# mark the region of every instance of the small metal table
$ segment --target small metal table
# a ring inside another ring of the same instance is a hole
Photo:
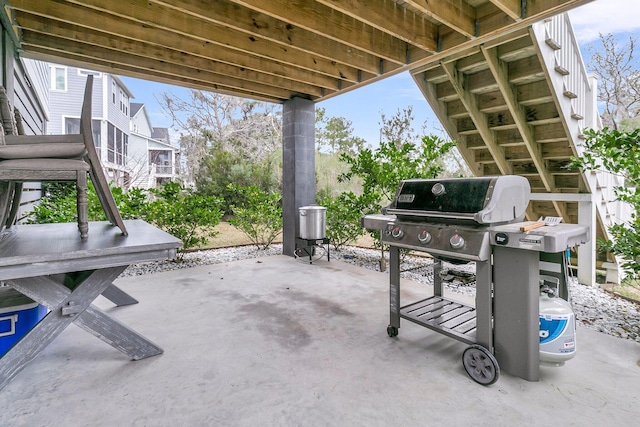
[[[177,249],[183,245],[179,239],[140,220],[125,221],[129,236],[123,236],[118,228],[106,222],[90,222],[91,236],[84,242],[78,237],[76,223],[21,225],[14,231],[4,234],[0,244],[0,281],[48,308],[50,312],[0,359],[0,390],[32,360],[69,325],[73,323],[136,360],[160,354],[164,350],[90,303],[101,294],[119,306],[138,302],[112,283],[130,264],[175,258]],[[68,280],[70,276],[74,276],[72,283]]]

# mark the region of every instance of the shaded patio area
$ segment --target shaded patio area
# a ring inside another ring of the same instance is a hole
[[[310,265],[285,256],[273,256],[116,280],[116,284],[141,302],[137,305],[115,308],[108,300],[99,299],[97,305],[164,348],[162,355],[135,362],[75,326],[68,328],[0,393],[0,425],[130,426],[297,425],[541,425],[546,424],[635,425],[640,401],[640,344],[582,328],[578,328],[578,354],[562,368],[542,368],[540,383],[531,383],[503,373],[496,384],[485,388],[473,382],[464,371],[460,357],[466,345],[403,320],[398,338],[388,338],[388,275],[325,259]],[[427,295],[431,288],[404,280],[403,304]]]

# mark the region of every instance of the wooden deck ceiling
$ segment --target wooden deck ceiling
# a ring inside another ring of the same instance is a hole
[[[279,103],[296,96],[314,100],[321,100],[403,71],[426,65],[527,27],[535,22],[586,3],[592,0],[308,0],[225,0],[215,1],[193,0],[4,0],[4,25],[13,27],[12,34],[22,56],[167,83]]]

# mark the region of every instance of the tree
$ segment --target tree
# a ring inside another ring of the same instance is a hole
[[[593,52],[589,69],[599,76],[598,87],[598,98],[605,109],[601,115],[604,126],[616,130],[628,129],[638,125],[638,117],[640,113],[640,74],[638,70],[639,64],[635,54],[636,40],[630,36],[629,43],[623,46],[619,45],[612,34],[604,35],[600,34],[600,39],[602,46],[602,50],[589,49]]]
[[[205,196],[215,196],[220,197],[224,200],[225,214],[232,214],[231,205],[243,203],[244,194],[235,192],[231,184],[243,187],[254,186],[263,191],[270,192],[279,191],[280,186],[276,169],[274,156],[266,159],[250,161],[237,152],[223,149],[220,144],[214,143],[204,158],[200,160],[200,167],[193,178],[199,193]]]
[[[357,195],[351,191],[343,192],[336,196],[332,196],[330,193],[325,191],[318,194],[318,202],[323,206],[327,208],[326,225],[326,229],[327,235],[336,249],[338,249],[355,240],[359,237],[363,235],[363,230],[360,222],[363,215],[380,212],[377,197],[371,193],[366,193]]]
[[[640,203],[640,128],[627,132],[606,128],[600,131],[590,130],[585,130],[585,150],[580,158],[574,160],[575,166],[588,170],[594,170],[603,169],[613,173],[621,175],[624,179],[624,185],[614,188],[617,199],[625,203],[629,203],[634,210],[631,215],[630,221],[613,225],[609,229],[612,239],[608,241],[598,239],[598,246],[601,251],[608,251],[625,259],[622,268],[633,278],[640,278]]]
[[[415,131],[414,126],[415,119],[413,113],[413,108],[410,106],[402,110],[397,110],[395,114],[389,117],[381,113],[380,130],[381,142],[394,143],[398,148],[405,143],[410,143],[416,146],[421,144],[422,135],[433,134],[432,128],[426,119],[420,126],[420,131]],[[439,158],[431,159],[432,162],[440,168],[439,174],[449,177],[470,176],[471,172],[457,149],[453,147],[439,154]],[[443,131],[439,132],[444,135]]]
[[[366,141],[362,138],[353,135],[353,125],[351,121],[343,117],[327,117],[326,112],[324,108],[318,108],[316,111],[316,145],[319,152],[326,148],[331,154],[346,153],[357,154],[365,145]]]
[[[413,178],[435,178],[443,171],[443,167],[439,162],[443,156],[451,150],[456,144],[451,141],[446,141],[433,135],[423,137],[419,145],[409,142],[400,143],[393,141],[381,142],[379,148],[374,151],[370,149],[362,150],[357,157],[342,154],[341,159],[348,164],[350,168],[348,172],[339,177],[340,181],[360,177],[363,181],[363,192],[370,192],[376,194],[380,203],[390,201],[394,196],[400,181]]]
[[[191,90],[189,99],[184,100],[174,94],[163,92],[158,100],[163,110],[173,119],[173,127],[177,127],[181,135],[179,139],[182,153],[186,158],[186,177],[190,182],[198,172],[201,160],[205,158],[211,149],[220,149],[238,154],[245,162],[259,162],[269,157],[281,144],[282,133],[281,107],[275,104],[253,101],[231,96],[197,90]]]
[[[381,114],[380,128],[380,142],[394,143],[399,146],[405,143],[415,144],[419,141],[419,137],[415,132],[413,125],[414,119],[412,106],[408,106],[405,110],[399,110],[388,119],[384,113]]]

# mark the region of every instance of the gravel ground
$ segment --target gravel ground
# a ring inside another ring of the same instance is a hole
[[[574,277],[569,280],[570,297],[576,320],[586,327],[611,335],[640,342],[640,305],[613,296],[600,288],[580,285]],[[282,254],[282,245],[272,245],[268,250],[258,250],[253,246],[243,246],[186,253],[182,262],[167,261],[132,265],[121,276],[133,276],[180,269],[203,265],[222,263],[236,260]],[[373,270],[379,271],[380,251],[353,247],[348,247],[341,250],[331,250],[331,261],[341,261]],[[408,256],[403,259],[401,276],[429,286],[433,286],[433,273],[430,267],[432,262],[429,258]],[[454,280],[447,285],[448,290],[469,296],[475,296],[475,282],[467,280]],[[460,265],[452,265],[445,262],[443,266],[443,272],[453,269],[458,275],[466,273],[472,274],[476,271],[474,264]]]

